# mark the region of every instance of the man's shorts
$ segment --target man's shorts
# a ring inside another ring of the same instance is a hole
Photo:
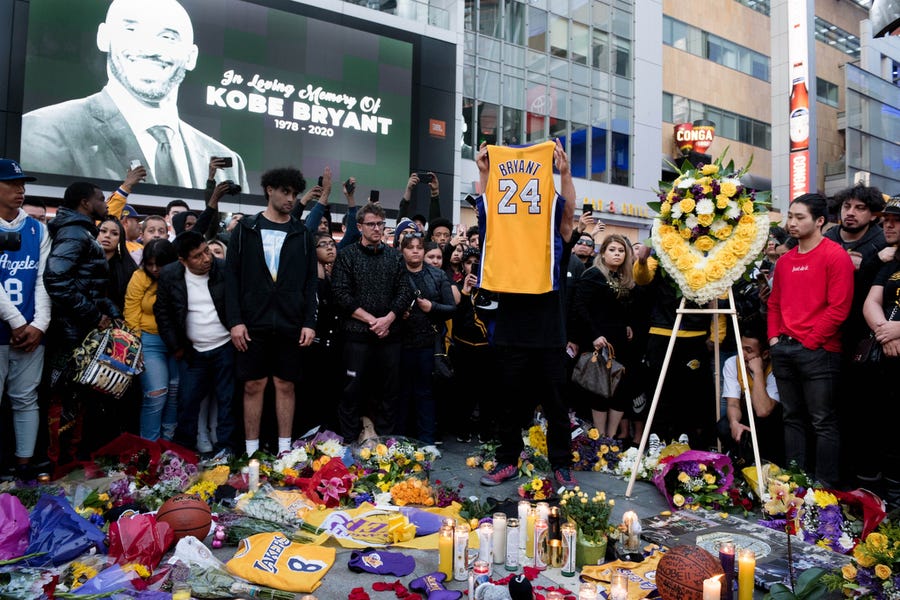
[[[289,338],[282,335],[251,333],[251,339],[248,343],[248,349],[244,352],[236,351],[236,357],[235,366],[237,379],[242,382],[267,378],[273,376],[286,381],[298,381],[301,374],[301,351],[299,345],[299,331],[296,338]]]

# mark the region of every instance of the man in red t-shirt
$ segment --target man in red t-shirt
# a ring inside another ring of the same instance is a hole
[[[836,243],[823,237],[821,230],[826,218],[827,200],[819,194],[804,194],[793,200],[788,211],[787,230],[799,244],[778,260],[768,304],[768,333],[774,373],[784,412],[785,442],[785,458],[808,470],[806,430],[810,425],[815,438],[815,478],[826,487],[836,487],[839,482],[840,441],[835,393],[840,369],[840,328],[849,314],[852,301],[854,266],[848,254]]]

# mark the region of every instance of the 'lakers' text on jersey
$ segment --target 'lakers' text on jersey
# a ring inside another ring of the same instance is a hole
[[[558,234],[564,199],[557,194],[553,178],[553,162],[555,142],[549,142],[523,147],[487,146],[490,169],[486,188],[476,204],[479,221],[482,257],[479,286],[497,292],[539,294],[558,289],[559,265],[563,244]]]

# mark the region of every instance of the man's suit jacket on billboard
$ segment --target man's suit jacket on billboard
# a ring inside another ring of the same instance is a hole
[[[144,166],[150,164],[144,155],[129,125],[109,95],[104,90],[93,95],[37,109],[23,115],[21,164],[29,171],[120,181],[128,171],[131,160],[139,159]],[[247,174],[242,158],[226,146],[180,120],[180,131],[184,144],[191,178],[190,182],[157,181],[148,168],[147,183],[196,188],[204,188],[208,177],[209,160],[211,156],[233,156],[233,168],[224,170],[225,175],[248,190]]]

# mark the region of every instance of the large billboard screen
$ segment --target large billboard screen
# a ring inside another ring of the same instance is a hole
[[[29,15],[22,109],[21,162],[26,171],[49,175],[40,181],[64,185],[77,177],[120,182],[132,161],[140,161],[150,172],[147,181],[160,196],[201,197],[211,156],[231,157],[233,166],[218,176],[236,181],[262,202],[258,176],[270,167],[299,166],[311,186],[327,165],[332,169],[336,184],[354,175],[362,193],[378,188],[382,198],[399,198],[413,162],[414,88],[419,83],[414,59],[418,39],[364,23],[350,23],[344,18],[327,20],[323,11],[291,3],[281,3],[288,11],[240,0],[79,0],[75,11],[71,0],[31,0]]]

